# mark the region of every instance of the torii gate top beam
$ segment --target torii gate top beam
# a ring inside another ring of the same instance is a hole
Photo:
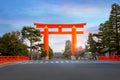
[[[35,23],[33,24],[37,27],[35,28],[44,28],[46,26],[49,28],[60,28],[58,27],[65,28],[72,28],[74,26],[77,28],[85,28],[83,27],[87,24],[85,23],[73,24],[47,24],[39,23]]]

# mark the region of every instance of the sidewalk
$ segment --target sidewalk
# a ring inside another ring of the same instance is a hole
[[[10,65],[21,64],[23,62],[19,61],[15,61],[17,62],[10,62],[0,63],[0,68],[6,66]]]

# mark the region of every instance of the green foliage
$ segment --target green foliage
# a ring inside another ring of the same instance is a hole
[[[24,44],[23,43],[23,42],[20,36],[20,32],[16,31],[16,32],[7,33],[3,35],[0,39],[0,54],[1,52],[3,56],[18,56],[16,55],[23,56],[27,56],[28,54],[27,46]]]
[[[120,6],[118,4],[114,3],[112,6],[112,9],[110,14],[109,21],[110,21],[112,26],[114,30],[113,29],[114,35],[113,39],[114,37],[115,50],[117,51],[117,55],[120,55]]]
[[[93,38],[94,36],[90,33],[88,37],[88,43],[89,47],[88,51],[91,51],[89,52],[95,53],[97,49],[96,48],[96,44],[97,44],[95,40]]]
[[[109,48],[109,52],[114,52],[116,51],[119,56],[120,54],[120,36],[119,38],[120,34],[120,6],[117,4],[113,4],[112,7],[112,11],[111,9],[109,20],[104,23],[100,24],[99,29],[99,30],[98,34],[93,34],[93,36],[89,35],[88,39],[88,43],[90,48],[89,49],[90,51],[94,51],[95,50],[97,52],[101,53],[102,50],[105,49]],[[94,38],[92,37],[95,37],[99,40],[96,42],[93,41],[95,40],[90,41],[90,39]]]
[[[63,55],[64,58],[70,58],[71,54],[71,41],[69,40],[67,40],[65,44],[65,49]]]
[[[41,51],[41,57],[46,57],[46,52],[43,48]]]
[[[70,56],[72,55],[65,53],[64,52],[62,56],[64,57],[62,58],[69,59],[70,59]]]
[[[21,31],[23,39],[28,39],[30,42],[30,53],[29,57],[32,58],[32,54],[31,56],[32,52],[33,54],[32,50],[35,49],[35,46],[32,45],[36,42],[37,42],[41,41],[41,37],[42,37],[39,30],[33,27],[29,26],[24,26],[22,30]]]
[[[49,58],[50,60],[53,56],[53,51],[51,47],[49,45]]]
[[[45,50],[44,49],[44,45],[42,43],[42,45],[39,44],[40,47],[41,45],[41,54],[40,57],[46,57],[46,53],[47,54]],[[49,58],[50,60],[53,56],[53,51],[49,45]]]
[[[99,35],[100,35],[102,36],[98,38],[100,39],[102,45],[100,45],[104,48],[109,48],[110,49],[110,53],[111,52],[117,51],[118,54],[120,50],[120,37],[119,39],[120,33],[120,6],[116,4],[113,4],[112,7],[112,11],[111,9],[109,20],[107,21],[103,24],[101,24],[99,30],[100,30]]]

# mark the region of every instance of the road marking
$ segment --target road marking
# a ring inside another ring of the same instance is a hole
[[[64,63],[64,61],[60,61],[60,63]]]
[[[74,61],[69,61],[69,63],[74,63]]]
[[[50,61],[50,63],[55,63],[52,61]]]
[[[47,61],[45,61],[45,63],[50,63]]]
[[[70,62],[66,60],[65,62],[68,63]]]
[[[34,62],[34,64],[38,64],[40,62],[36,61],[38,62]]]
[[[40,61],[40,63],[43,63],[43,61]]]
[[[86,61],[72,60],[65,60],[53,61],[54,60],[46,61],[38,61],[40,60],[35,61],[31,60],[33,61],[28,61],[18,62],[18,64],[59,64],[57,63],[62,64],[115,64],[120,62],[108,61]]]
[[[55,63],[59,63],[59,61],[55,61]]]

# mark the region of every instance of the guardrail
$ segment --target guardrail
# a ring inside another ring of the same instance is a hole
[[[11,62],[24,60],[29,60],[29,58],[25,56],[0,56],[0,63]]]
[[[120,61],[120,56],[98,56],[98,60],[107,60],[116,61]]]

